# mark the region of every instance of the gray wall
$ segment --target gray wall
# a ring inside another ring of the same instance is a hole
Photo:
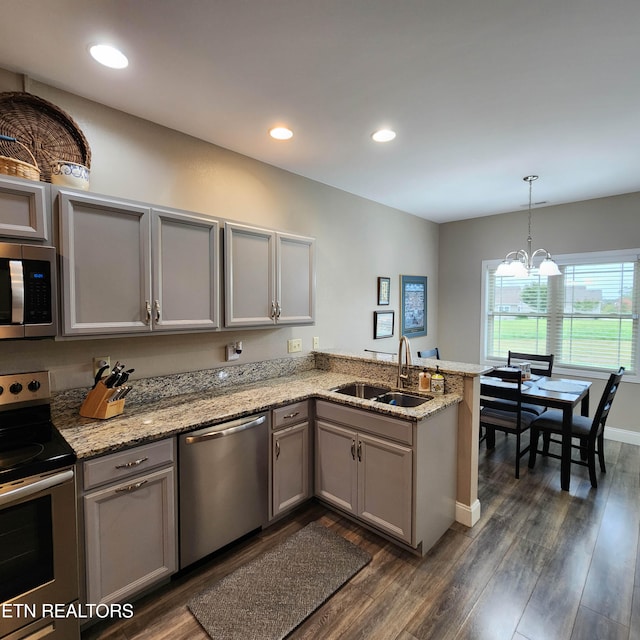
[[[428,336],[412,339],[412,351],[436,345],[438,293],[438,225],[278,169],[240,155],[38,83],[29,82],[27,90],[59,106],[75,119],[89,142],[92,151],[91,191],[153,203],[317,237],[317,319],[316,326],[169,336],[147,336],[130,338],[0,343],[0,372],[51,369],[55,390],[85,386],[91,382],[91,357],[107,355],[137,369],[134,378],[215,367],[224,364],[224,344],[242,338],[245,347],[239,364],[286,356],[287,339],[294,337],[303,339],[303,355],[311,350],[313,336],[319,336],[321,348],[339,348],[362,352],[364,348],[398,351],[399,274],[426,275],[429,279]],[[395,338],[372,340],[374,309],[396,310]],[[391,276],[391,306],[377,308],[377,276]],[[22,78],[0,69],[0,91],[23,91]],[[189,117],[187,100],[184,118]]]
[[[481,288],[481,265],[483,260],[503,258],[508,251],[525,247],[527,231],[527,211],[504,214],[439,225],[440,291],[438,313],[440,330],[438,336],[440,348],[453,360],[476,362],[480,360]],[[640,207],[640,193],[534,209],[532,220],[533,249],[543,247],[555,254],[624,249],[640,248],[640,225],[638,214]],[[635,383],[623,383],[617,397],[609,419],[609,426],[640,432]],[[594,379],[591,406],[593,410],[603,389],[603,379]]]

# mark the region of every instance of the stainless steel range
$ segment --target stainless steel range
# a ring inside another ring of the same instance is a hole
[[[38,638],[69,640],[79,638],[78,617],[72,614],[78,599],[77,528],[74,477],[75,454],[53,425],[50,418],[50,385],[48,371],[0,376],[0,639],[11,640]]]

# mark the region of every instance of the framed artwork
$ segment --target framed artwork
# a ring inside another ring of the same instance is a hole
[[[410,338],[416,336],[427,335],[427,277],[423,276],[411,276],[401,275],[401,326],[402,334]]]
[[[374,339],[376,339],[392,337],[394,333],[394,311],[374,311]]]
[[[378,305],[382,306],[390,304],[390,277],[378,277]]]

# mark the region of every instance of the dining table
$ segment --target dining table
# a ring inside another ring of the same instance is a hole
[[[561,489],[568,491],[570,487],[571,453],[571,433],[573,412],[579,404],[581,416],[589,416],[589,397],[591,382],[583,380],[569,379],[553,376],[541,376],[532,374],[530,379],[523,380],[521,388],[522,401],[528,403],[561,410],[563,417],[561,463]],[[481,376],[481,384],[494,385],[506,384],[499,379],[489,376]]]

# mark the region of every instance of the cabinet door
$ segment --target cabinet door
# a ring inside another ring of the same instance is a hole
[[[357,496],[357,461],[356,457],[357,439],[356,432],[317,419],[316,424],[316,454],[315,477],[315,490],[317,496],[353,514],[357,512],[356,506]]]
[[[214,329],[218,327],[218,267],[219,255],[218,224],[215,220],[179,212],[156,209],[152,211],[153,300],[153,330]]]
[[[272,493],[273,497],[272,512],[274,517],[304,501],[309,497],[309,423],[305,422],[298,425],[277,431],[272,434],[272,456],[273,464]]]
[[[275,232],[225,222],[225,326],[229,327],[274,325],[276,299],[275,292]]]
[[[87,494],[84,498],[87,601],[94,604],[120,602],[139,592],[176,571],[177,567],[176,524],[173,468],[169,468],[132,478],[120,484]]]
[[[358,434],[358,516],[362,519],[398,538],[412,544],[412,502],[413,456],[412,449],[374,437]]]
[[[49,240],[48,227],[47,204],[49,200],[49,186],[41,182],[34,182],[7,177],[1,177],[0,182],[0,236],[17,239],[38,240]]]
[[[151,331],[150,246],[150,210],[146,207],[98,196],[80,194],[60,189],[57,193],[60,223],[60,249],[62,269],[63,331],[65,335],[80,335],[146,332]]]
[[[282,324],[302,324],[315,322],[315,241],[311,238],[279,233],[277,239],[277,323]]]

